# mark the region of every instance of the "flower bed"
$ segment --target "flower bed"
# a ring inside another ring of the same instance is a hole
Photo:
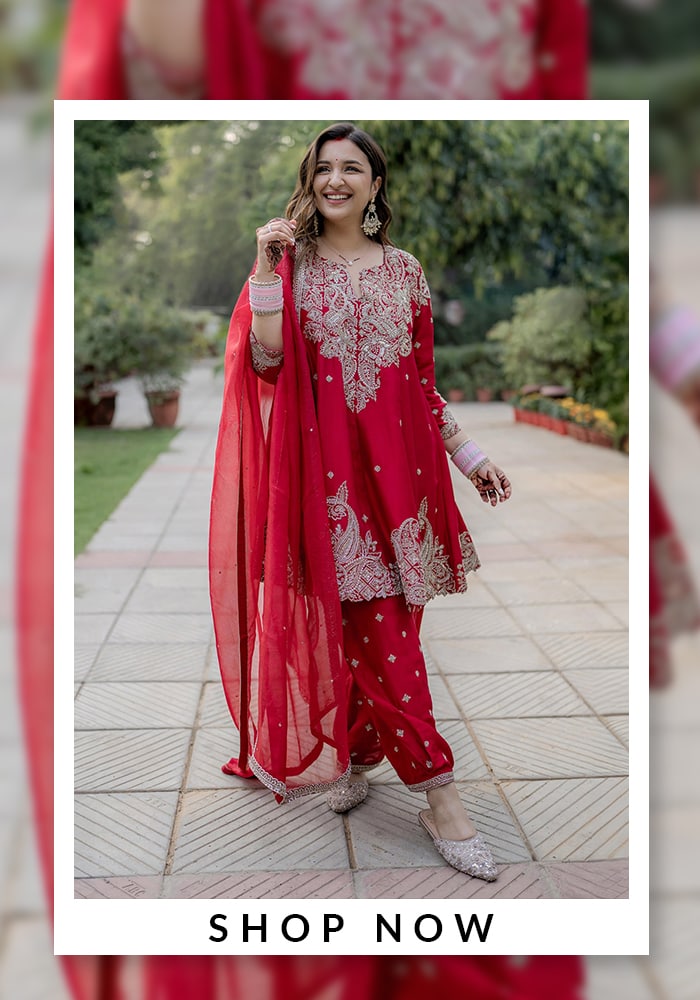
[[[619,447],[626,451],[626,437],[620,438],[617,427],[606,411],[568,396],[557,398],[536,392],[530,392],[516,397],[513,401],[515,421],[542,427],[559,434],[568,435],[580,441],[610,448]]]

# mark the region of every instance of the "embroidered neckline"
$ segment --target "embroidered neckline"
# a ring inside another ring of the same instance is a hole
[[[387,252],[392,248],[388,245],[383,245],[382,248],[383,253],[381,262],[360,268],[357,276],[359,288],[359,295],[356,291],[348,266],[332,258],[326,257],[319,253],[318,249],[314,248],[313,255],[316,261],[322,265],[330,264],[336,268],[340,268],[345,274],[347,282],[351,289],[355,300],[361,299],[363,294],[361,284],[362,276],[366,273],[382,269],[387,265]]]

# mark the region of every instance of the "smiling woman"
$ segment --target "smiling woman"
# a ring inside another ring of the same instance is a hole
[[[256,777],[282,801],[326,789],[329,808],[342,813],[364,801],[370,789],[365,774],[387,759],[410,790],[427,793],[429,807],[418,819],[449,865],[489,882],[498,876],[493,859],[462,805],[454,782],[452,750],[436,727],[419,633],[424,605],[437,595],[466,591],[468,574],[480,563],[454,498],[446,453],[493,506],[510,497],[510,482],[458,425],[435,387],[430,293],[420,262],[390,241],[386,155],[372,137],[349,122],[325,128],[306,149],[285,218],[274,218],[257,228],[258,259],[233,313],[226,353],[226,377],[211,505],[210,582],[218,656],[228,705],[241,735],[241,754],[224,765],[224,772]]]

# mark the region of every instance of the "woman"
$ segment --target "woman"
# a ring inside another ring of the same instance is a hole
[[[650,682],[653,687],[664,687],[671,679],[670,644],[675,635],[700,627],[700,607],[689,569],[684,549],[658,487],[652,477],[650,481]],[[654,302],[650,343],[650,368],[659,383],[679,401],[696,425],[700,428],[700,324],[695,313],[689,307],[660,302],[660,294],[654,280],[652,288]]]
[[[458,425],[434,386],[433,333],[429,290],[418,260],[390,243],[385,156],[376,141],[349,122],[323,129],[307,150],[285,218],[272,219],[257,230],[258,261],[233,313],[227,349],[227,374],[213,485],[210,548],[212,606],[224,690],[242,739],[242,752],[227,770],[256,776],[283,800],[330,785],[328,804],[340,813],[362,802],[369,792],[365,773],[387,757],[408,788],[427,794],[429,808],[418,816],[448,864],[489,881],[497,876],[493,859],[462,806],[454,781],[452,751],[435,726],[419,632],[423,607],[433,596],[467,590],[467,575],[480,564],[454,499],[446,453],[492,506],[510,497],[510,482]]]
[[[581,99],[587,96],[588,31],[586,0],[472,0],[464,5],[447,0],[349,0],[341,6],[322,0],[150,0],[72,0],[60,89],[60,96],[113,98],[384,99]]]

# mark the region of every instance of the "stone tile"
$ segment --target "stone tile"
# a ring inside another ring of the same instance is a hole
[[[0,995],[15,1000],[70,1000],[71,995],[65,983],[60,963],[54,956],[51,930],[48,917],[36,917],[29,919],[17,919],[9,921],[7,925],[0,964]]]
[[[139,581],[140,586],[157,589],[172,589],[177,590],[185,588],[208,589],[208,570],[206,566],[201,567],[167,568],[149,567],[143,571]]]
[[[450,686],[456,701],[466,718],[513,718],[535,716],[565,716],[590,714],[590,711],[561,675],[553,671],[493,674],[489,673],[460,676],[450,676]]]
[[[501,603],[508,607],[520,605],[546,605],[563,603],[587,601],[589,598],[585,591],[572,581],[560,578],[540,579],[534,577],[525,581],[520,580],[512,581],[495,581],[490,584],[491,589]]]
[[[537,778],[617,776],[627,774],[627,753],[616,738],[595,718],[576,717],[572,718],[551,718],[545,723],[540,719],[476,720],[473,725],[479,743],[496,775],[501,778]]]
[[[653,902],[651,921],[651,971],[658,986],[657,995],[672,1000],[696,1000],[700,978],[700,952],[697,946],[697,929],[700,924],[700,896],[690,897],[683,895],[678,898],[658,899]]]
[[[177,803],[177,792],[141,793],[120,793],[78,794],[75,799],[75,877],[80,878],[144,875],[156,875],[163,872]]]
[[[659,995],[652,986],[644,968],[648,960],[635,957],[615,956],[588,956],[585,960],[585,971],[587,983],[586,990],[587,1000],[610,1000],[614,998],[621,1000],[659,1000]]]
[[[611,551],[622,551],[620,540],[606,539],[605,542],[589,540],[579,541],[562,540],[542,541],[538,543],[539,555],[552,559],[563,556],[594,557],[606,558],[610,556]]]
[[[553,562],[536,557],[529,561],[517,560],[513,561],[499,560],[482,565],[478,572],[479,577],[490,587],[492,583],[500,582],[504,583],[529,582],[533,580],[541,581],[562,579],[563,573]]]
[[[546,864],[547,875],[554,885],[560,898],[575,899],[596,899],[629,898],[629,866],[626,859],[611,861],[579,862],[574,861],[561,864]]]
[[[542,861],[609,861],[628,857],[628,783],[626,778],[583,778],[581,779],[511,782],[503,782],[503,790],[538,859]]]
[[[104,642],[114,624],[118,620],[114,614],[75,614],[75,640],[78,645],[93,644],[100,644]]]
[[[83,685],[76,702],[75,713],[76,729],[118,729],[175,728],[193,725],[200,693],[200,685],[193,683],[168,683],[164,682],[122,683],[105,682]]]
[[[82,899],[157,899],[161,895],[163,876],[145,876],[102,878],[79,878],[74,880],[74,897]]]
[[[431,675],[429,679],[429,684],[433,707],[434,716],[437,721],[456,720],[460,718],[460,712],[445,682],[442,677],[435,675]]]
[[[46,911],[47,899],[38,854],[35,834],[31,818],[27,816],[16,823],[16,834],[10,872],[11,879],[9,890],[4,898],[4,909],[6,913],[11,913],[24,919],[42,914]]]
[[[232,717],[227,704],[222,684],[220,679],[204,684],[204,689],[199,718],[199,726],[211,726],[224,729],[233,727]]]
[[[579,603],[569,604],[557,604],[516,606],[511,609],[513,616],[525,631],[536,634],[567,633],[586,631],[609,631],[621,627],[620,622],[596,603]]]
[[[431,867],[380,869],[359,871],[355,874],[356,889],[358,898],[380,899],[457,899],[482,898],[533,899],[546,898],[550,895],[547,883],[542,880],[537,864],[501,864],[497,881],[490,883],[470,877],[449,867]]]
[[[472,608],[474,609],[425,611],[421,632],[428,638],[447,639],[481,637],[488,637],[520,634],[520,630],[507,611],[501,608]]]
[[[95,550],[85,551],[76,557],[75,564],[76,568],[90,568],[109,569],[121,567],[143,567],[149,559],[149,552],[142,550],[93,551]]]
[[[193,614],[156,613],[130,614],[121,613],[109,638],[110,642],[126,643],[130,642],[173,643],[205,643],[211,639],[213,631],[210,613]]]
[[[206,660],[209,647],[207,643],[160,644],[151,643],[109,643],[103,647],[89,676],[91,683],[104,682],[162,681],[169,682],[203,680]]]
[[[471,573],[468,580],[468,588],[466,592],[441,596],[434,599],[429,606],[433,611],[445,610],[466,609],[484,607],[496,607],[498,602],[491,592],[479,578],[480,574]]]
[[[627,667],[629,660],[627,633],[621,631],[596,633],[577,632],[561,635],[552,635],[540,634],[537,638],[538,643],[557,668],[566,670],[575,668]]]
[[[89,643],[85,644],[76,644],[74,651],[74,677],[76,681],[82,681],[87,677],[94,663],[101,646],[99,643]]]
[[[318,872],[306,871],[266,872],[262,871],[244,872],[237,874],[165,876],[164,885],[164,897],[172,899],[194,898],[255,899],[271,898],[312,899],[354,899],[353,877],[350,871],[323,870]]]
[[[120,611],[130,591],[134,587],[140,571],[138,568],[113,568],[107,571],[99,569],[76,569],[74,587],[75,593],[75,612],[80,613],[115,613]]]
[[[477,549],[482,565],[501,560],[509,562],[513,560],[531,560],[537,558],[539,554],[537,548],[524,543],[490,544],[479,544],[478,535],[475,531],[474,536]]]
[[[348,858],[342,818],[328,809],[323,796],[308,796],[280,807],[267,789],[226,791],[222,790],[188,792],[184,797],[175,846],[172,874],[195,874],[224,872],[283,871],[310,869],[348,869]]]
[[[187,614],[210,614],[210,601],[208,589],[202,588],[183,587],[179,589],[168,587],[156,587],[142,583],[134,590],[124,608],[126,613],[143,612],[157,613],[180,612]]]
[[[201,550],[207,552],[208,538],[207,520],[205,518],[201,531],[196,533],[184,534],[176,534],[170,530],[158,541],[157,548],[157,552],[167,552],[194,551]]]
[[[697,863],[697,853],[700,834],[700,805],[696,804],[666,805],[662,810],[654,809],[651,813],[650,848],[650,878],[652,894],[663,893],[696,894],[700,898],[700,868]]]
[[[606,610],[610,612],[613,616],[619,620],[622,625],[626,628],[629,626],[629,603],[626,601],[615,601],[611,602],[607,602],[605,605]]]
[[[629,715],[604,715],[602,720],[608,727],[621,741],[627,747],[629,747]]]
[[[141,551],[146,558],[154,550],[160,534],[160,530],[150,534],[130,533],[124,528],[107,530],[99,530],[87,546],[86,551],[103,553],[112,551],[117,552],[127,551],[134,552]]]
[[[239,753],[239,733],[229,718],[229,725],[221,728],[213,726],[197,729],[188,773],[187,784],[188,790],[223,788],[229,790],[238,788],[245,789],[261,787],[257,779],[247,779],[225,774],[221,771],[221,765]]]
[[[206,550],[198,549],[193,550],[173,551],[157,551],[152,554],[148,560],[148,567],[174,567],[179,568],[202,567],[206,567],[208,563],[208,555]]]
[[[426,807],[424,795],[410,791],[404,785],[385,784],[371,789],[370,795],[364,804],[347,814],[355,857],[359,869],[432,867],[446,864],[436,851],[430,839],[418,822],[418,811]],[[462,799],[473,820],[490,846],[497,862],[503,863],[530,860],[529,855],[496,789],[488,783],[460,783],[459,788]]]
[[[180,789],[190,741],[190,729],[151,729],[142,731],[134,730],[85,731],[75,733],[75,789],[80,792],[127,791],[159,791]]]
[[[427,645],[440,669],[445,675],[454,674],[512,671],[551,670],[552,664],[530,638],[505,636],[496,638],[466,638],[455,640],[432,638],[427,641]]]
[[[628,712],[629,704],[628,692],[629,684],[629,675],[627,669],[610,669],[605,668],[596,670],[584,669],[579,670],[575,669],[566,671],[566,676],[576,689],[598,714],[624,714]]]

